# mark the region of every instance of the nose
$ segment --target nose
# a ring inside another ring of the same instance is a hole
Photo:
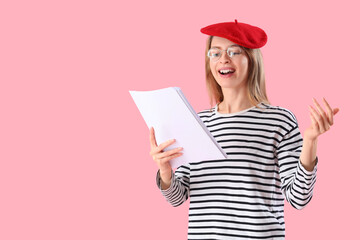
[[[220,57],[219,62],[223,63],[227,63],[230,62],[230,57],[228,55],[226,51],[223,51]]]

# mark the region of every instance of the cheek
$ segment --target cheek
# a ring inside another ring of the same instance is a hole
[[[216,67],[215,69],[215,64],[211,64],[210,62],[210,68],[211,72],[213,75],[214,76],[215,76],[216,70],[215,71]]]
[[[246,74],[248,70],[248,61],[247,57],[241,57],[243,58],[239,59],[239,63],[238,67],[239,66],[242,73],[242,74]]]

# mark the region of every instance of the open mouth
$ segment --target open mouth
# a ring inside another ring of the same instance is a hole
[[[229,75],[235,72],[235,70],[231,69],[222,69],[218,71],[220,74],[226,76],[224,75]]]

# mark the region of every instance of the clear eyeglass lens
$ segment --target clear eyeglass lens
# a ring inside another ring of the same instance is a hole
[[[221,50],[217,48],[211,48],[210,50],[209,48],[208,54],[207,54],[209,58],[213,61],[215,61],[219,60],[224,50]],[[228,56],[231,58],[242,53],[242,51],[240,47],[229,47],[226,51]]]
[[[214,49],[209,49],[208,53],[208,57],[212,60],[214,61],[220,58],[221,54],[221,50],[220,49],[212,48]]]
[[[242,51],[240,47],[231,47],[227,49],[227,53],[230,58],[231,58],[237,55],[241,54]]]

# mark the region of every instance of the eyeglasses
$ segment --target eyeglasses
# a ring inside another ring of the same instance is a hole
[[[237,46],[231,46],[226,49],[227,50],[222,50],[218,48],[210,48],[207,54],[207,55],[211,61],[215,62],[219,60],[221,57],[223,52],[226,51],[227,55],[231,58],[236,57],[234,56],[240,55],[243,51],[241,47]]]

